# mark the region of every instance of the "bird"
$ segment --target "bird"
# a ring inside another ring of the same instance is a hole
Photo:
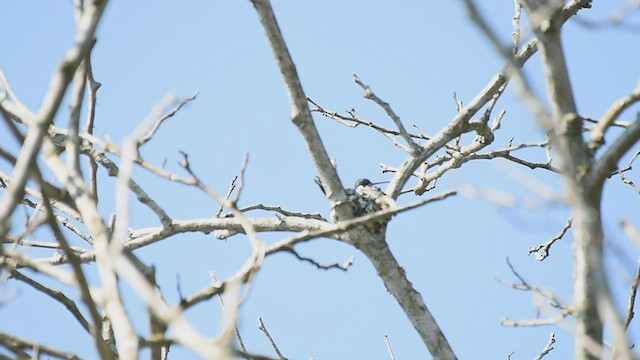
[[[359,194],[370,202],[366,206],[365,213],[372,213],[381,210],[387,210],[398,206],[395,200],[383,192],[379,187],[374,186],[381,183],[373,183],[369,180],[364,178],[356,181],[355,186],[355,192]]]
[[[362,217],[378,211],[397,207],[398,206],[394,199],[385,194],[378,186],[374,186],[379,183],[373,183],[369,180],[364,178],[356,181],[354,188],[346,189],[347,200],[352,210],[354,217]],[[382,233],[391,217],[390,216],[377,221],[365,224],[365,227],[374,233]],[[332,218],[334,222],[340,221],[333,210],[332,211]]]

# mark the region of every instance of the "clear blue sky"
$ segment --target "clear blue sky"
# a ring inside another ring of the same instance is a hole
[[[148,160],[178,172],[179,150],[189,153],[192,166],[212,188],[225,193],[246,152],[251,155],[240,205],[259,203],[282,206],[291,211],[320,212],[328,217],[329,205],[314,183],[315,172],[300,136],[289,119],[290,109],[278,70],[250,1],[113,1],[107,9],[93,54],[93,71],[101,86],[98,97],[95,133],[121,143],[142,121],[167,92],[184,98],[199,91],[199,97],[165,125],[141,154]],[[466,183],[484,189],[505,191],[516,199],[518,208],[506,208],[465,194],[398,216],[389,227],[388,242],[416,288],[423,295],[460,359],[504,359],[514,351],[513,359],[533,359],[544,346],[551,331],[558,333],[552,359],[572,358],[571,320],[563,328],[504,328],[500,319],[533,319],[538,298],[500,285],[496,280],[514,281],[504,259],[508,258],[526,279],[571,303],[571,236],[557,242],[549,259],[541,263],[526,254],[530,246],[549,240],[567,221],[568,209],[561,201],[545,202],[518,175],[545,183],[560,201],[563,192],[561,179],[540,170],[532,171],[500,160],[474,163],[445,175],[435,191],[458,189]],[[391,127],[382,110],[362,97],[362,90],[350,80],[355,73],[396,110],[407,126],[418,124],[430,135],[446,124],[456,111],[452,93],[467,104],[502,66],[499,57],[466,16],[460,1],[275,1],[273,5],[308,96],[335,112],[354,107],[363,117]],[[362,254],[350,247],[324,238],[300,247],[300,252],[325,263],[340,262],[355,254],[356,260],[348,272],[320,271],[285,254],[269,257],[240,316],[240,330],[250,351],[272,355],[268,342],[257,328],[257,317],[261,315],[284,355],[291,359],[388,359],[383,336],[389,335],[397,359],[430,358],[424,345]],[[74,22],[71,2],[0,0],[0,63],[19,98],[35,111],[48,85],[50,74],[73,41]],[[607,29],[597,31],[569,24],[563,33],[579,110],[584,116],[599,118],[614,100],[626,94],[637,84],[640,59],[639,34]],[[176,276],[180,277],[183,295],[191,294],[209,284],[209,270],[222,278],[236,271],[250,252],[246,239],[239,237],[220,242],[209,235],[189,234],[172,238],[137,252],[146,262],[157,266],[161,286],[169,301],[177,301]],[[26,286],[11,281],[3,284],[3,305],[0,309],[0,330],[94,357],[91,340],[61,306]],[[377,132],[363,127],[349,129],[320,116],[315,119],[331,158],[336,158],[341,179],[349,185],[359,178],[386,181],[377,164],[399,165],[405,155]],[[619,304],[626,304],[629,283],[637,265],[638,249],[617,229],[620,218],[629,218],[639,226],[637,195],[615,177],[605,190],[607,261]],[[134,176],[175,219],[212,216],[218,206],[196,191],[155,178],[141,169]],[[493,148],[503,147],[512,136],[515,142],[543,140],[543,135],[510,88],[496,107],[508,111]],[[511,40],[512,1],[503,1],[482,9],[505,43]],[[216,335],[220,327],[219,307],[216,301],[189,311],[188,316],[202,333]],[[603,18],[626,1],[594,1],[593,10],[584,13],[585,18]],[[132,221],[134,227],[157,226],[157,220],[145,207],[135,206]],[[127,303],[140,331],[146,331],[143,305],[127,291]],[[106,214],[112,212],[114,181],[103,176],[101,205]],[[541,95],[543,87],[539,61],[536,55],[525,68]],[[170,356],[187,360],[194,355],[175,347]],[[0,127],[0,146],[10,143],[8,134]],[[261,238],[268,243],[280,238],[282,234],[266,234]],[[66,107],[55,122],[66,127]],[[529,151],[528,158],[539,160],[543,154]],[[416,200],[408,194],[400,202]],[[3,161],[0,171],[10,171]],[[631,111],[622,120],[633,120]]]

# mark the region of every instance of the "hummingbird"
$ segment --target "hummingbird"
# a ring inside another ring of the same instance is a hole
[[[375,186],[380,183],[373,183],[367,179],[359,179],[355,184],[354,188],[346,189],[347,200],[351,207],[355,217],[361,217],[373,213],[377,211],[390,209],[398,206],[394,199],[384,193],[381,189]],[[370,230],[375,233],[380,233],[385,229],[386,225],[390,218],[384,219],[377,222],[365,225]],[[335,223],[340,220],[332,210],[332,218]],[[322,190],[324,190],[317,180]]]
[[[364,178],[356,181],[355,186],[355,192],[370,202],[365,207],[365,213],[370,213],[381,210],[385,210],[396,207],[398,206],[395,200],[386,194],[378,187],[376,185],[384,182],[373,183],[369,180]]]

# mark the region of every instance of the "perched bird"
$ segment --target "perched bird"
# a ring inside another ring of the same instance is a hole
[[[356,183],[354,189],[346,189],[347,200],[351,207],[353,213],[355,217],[360,217],[382,210],[386,210],[392,208],[397,207],[397,203],[373,183],[367,179],[359,179]],[[375,222],[364,225],[371,231],[375,233],[383,232],[390,217]],[[332,210],[332,218],[334,222],[340,221],[335,214]]]
[[[387,195],[379,188],[373,183],[367,179],[359,179],[355,185],[355,192],[359,194],[364,198],[373,202],[373,204],[366,205],[370,208],[365,209],[366,214],[381,210],[386,210],[392,208],[397,207],[397,204],[394,199]]]

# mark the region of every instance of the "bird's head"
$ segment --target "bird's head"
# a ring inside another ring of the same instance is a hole
[[[390,181],[385,181],[372,183],[370,180],[364,178],[360,178],[362,179],[357,180],[355,184],[355,188],[359,187],[360,186],[370,186],[387,183]]]
[[[369,186],[374,184],[369,180],[363,178],[356,181],[355,186],[356,188],[360,186]]]

